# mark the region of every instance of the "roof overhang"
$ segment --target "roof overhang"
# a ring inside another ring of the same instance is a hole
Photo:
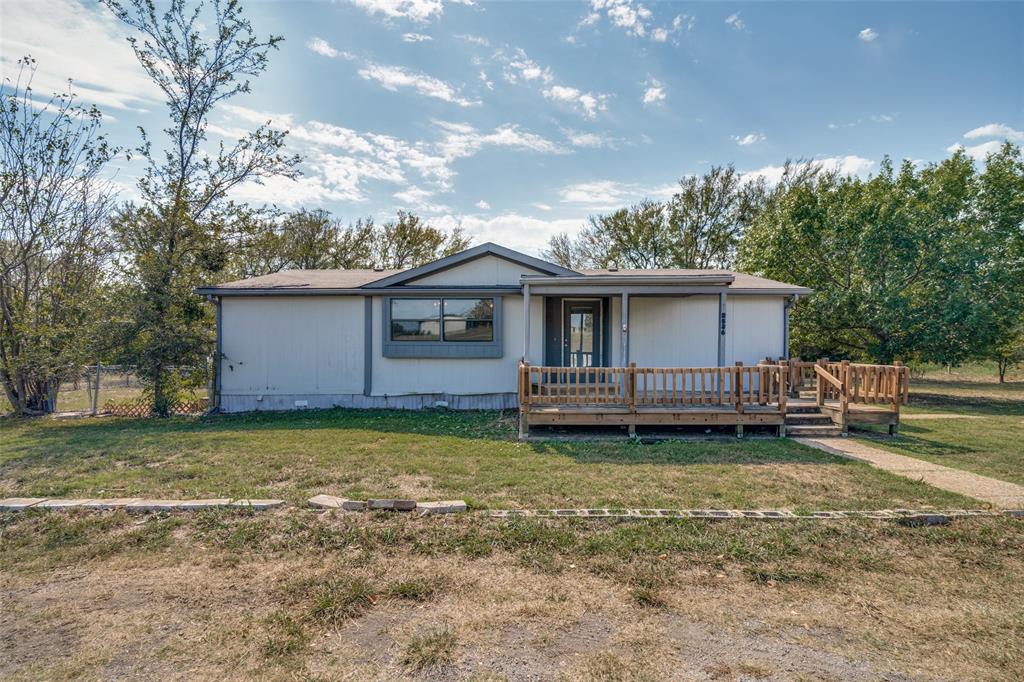
[[[521,278],[521,283],[532,285],[577,286],[582,284],[596,286],[619,286],[623,285],[634,286],[642,285],[647,286],[729,286],[736,278],[730,274],[711,273],[698,275],[578,275],[550,277],[526,275]]]

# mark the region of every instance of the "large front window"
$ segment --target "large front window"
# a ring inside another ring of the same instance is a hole
[[[392,341],[489,342],[494,341],[494,298],[488,298],[393,298],[390,302],[390,318],[391,322],[390,337]]]

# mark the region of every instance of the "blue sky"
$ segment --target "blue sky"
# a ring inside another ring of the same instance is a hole
[[[212,119],[211,135],[229,137],[268,119],[291,131],[290,148],[306,157],[302,179],[241,188],[237,198],[289,207],[327,208],[344,220],[370,215],[382,220],[401,208],[414,210],[445,229],[460,224],[479,242],[488,240],[536,253],[554,232],[578,230],[588,216],[648,197],[665,198],[680,177],[730,162],[743,172],[775,177],[786,158],[817,159],[863,176],[877,170],[881,156],[937,161],[961,144],[979,158],[1005,138],[1024,142],[1024,3],[754,3],[732,2],[689,3],[598,0],[591,2],[443,2],[439,0],[356,0],[333,2],[249,2],[246,9],[258,32],[282,34],[286,39],[251,94],[222,107]],[[40,61],[36,91],[58,88],[63,78],[73,77],[80,97],[98,104],[108,117],[107,128],[115,143],[134,144],[137,124],[156,134],[166,120],[158,94],[145,80],[124,40],[125,31],[91,0],[5,1],[0,12],[0,51],[5,79],[12,76],[12,61],[28,51]],[[138,168],[121,162],[116,178],[128,198]]]

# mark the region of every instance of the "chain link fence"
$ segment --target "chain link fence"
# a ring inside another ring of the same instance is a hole
[[[131,365],[109,365],[98,363],[93,365],[86,365],[71,373],[71,378],[62,383],[53,401],[53,413],[61,415],[88,415],[111,414],[119,416],[148,416],[152,409],[152,401],[143,382],[138,376],[136,367]],[[182,398],[171,405],[171,414],[193,414],[206,412],[208,404],[208,388],[202,387],[187,392]],[[179,367],[170,370],[186,378],[193,377],[198,373],[204,378],[209,375],[206,368]],[[10,410],[6,400],[0,397],[0,415]]]

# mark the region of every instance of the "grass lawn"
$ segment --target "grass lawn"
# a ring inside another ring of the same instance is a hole
[[[873,444],[898,453],[1024,485],[1024,375],[1010,375],[1006,384],[998,384],[993,367],[969,366],[950,374],[931,372],[920,378],[912,378],[910,404],[902,413],[909,418],[902,421],[898,438],[873,440]],[[933,415],[937,418],[914,418],[918,415],[926,416]]]
[[[701,442],[664,442],[648,445],[613,442],[515,442],[513,417],[496,413],[334,411],[180,419],[167,421],[114,419],[26,420],[0,425],[4,446],[0,455],[0,494],[42,496],[282,497],[297,503],[323,492],[358,498],[396,496],[423,499],[465,498],[474,507],[699,507],[736,508],[786,507],[827,509],[978,506],[967,499],[781,439],[724,439]]]
[[[317,512],[297,505],[266,513],[222,510],[191,514],[131,516],[124,513],[0,513],[0,680],[144,678],[148,679],[711,680],[1017,679],[1024,666],[1024,521],[980,517],[940,527],[905,527],[892,522],[713,522],[674,520],[490,519],[471,514],[448,517]],[[978,506],[972,501],[777,438],[648,444],[570,442],[518,444],[508,415],[334,411],[161,421],[122,419],[0,421],[0,495],[280,496],[300,504],[310,494],[407,495],[421,499],[463,497],[476,507],[619,506],[852,508]],[[1004,410],[1002,399],[974,396],[978,412]]]

